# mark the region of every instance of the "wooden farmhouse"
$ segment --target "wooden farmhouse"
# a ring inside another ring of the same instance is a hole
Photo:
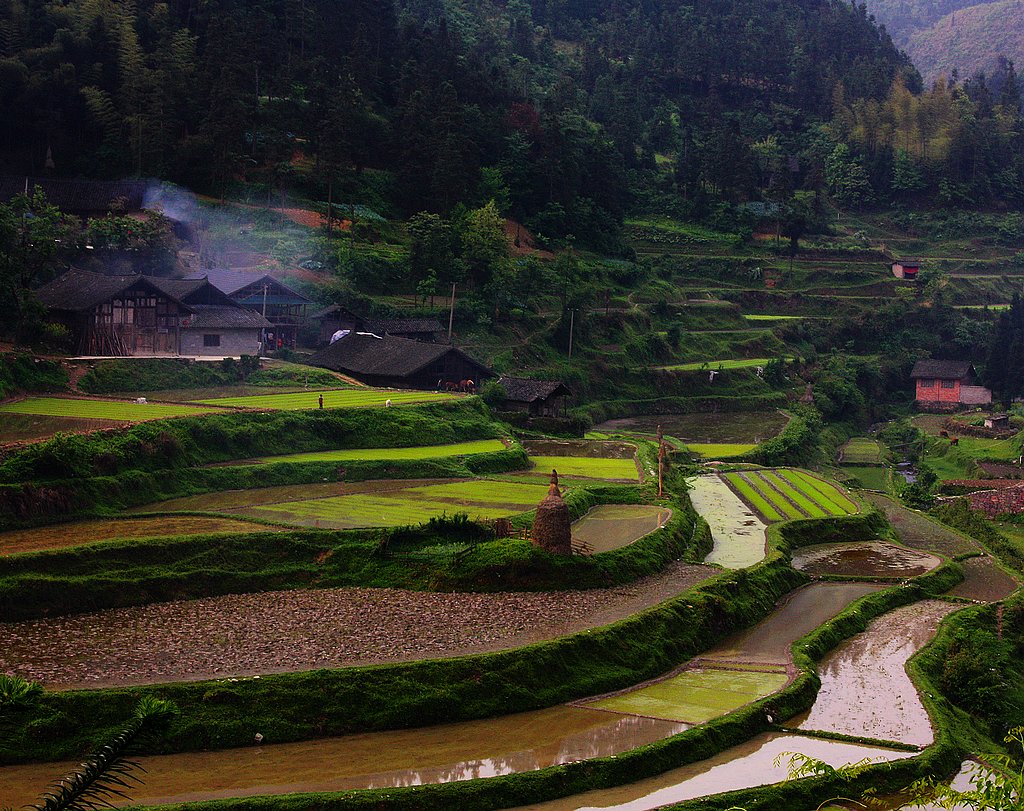
[[[426,342],[438,342],[444,334],[442,325],[435,319],[374,319],[362,317],[343,307],[335,304],[314,313],[310,318],[320,322],[319,345],[329,345],[334,336],[340,332],[367,332],[382,336],[386,334]]]
[[[919,360],[915,365],[911,375],[916,385],[916,404],[920,409],[930,411],[954,411],[966,406],[989,405],[992,401],[992,394],[990,390],[977,384],[977,376],[972,364],[967,361]]]
[[[345,373],[371,385],[404,388],[427,389],[448,389],[470,381],[469,385],[460,386],[462,390],[474,390],[481,382],[494,376],[491,370],[451,345],[422,342],[387,334],[382,336],[361,332],[351,332],[313,355],[309,361],[310,365]]]
[[[916,280],[919,271],[921,266],[921,260],[914,258],[900,258],[893,261],[891,265],[893,275],[897,278],[911,280]]]
[[[197,279],[205,278],[241,307],[261,314],[271,325],[268,329],[268,349],[272,348],[270,344],[295,347],[299,330],[307,322],[307,311],[312,301],[268,274],[260,275],[255,273],[225,269],[218,269],[194,274],[188,278]]]
[[[562,382],[538,380],[505,376],[501,376],[498,382],[504,388],[507,395],[503,406],[503,410],[527,412],[531,416],[558,417],[564,415],[567,400],[573,394]]]
[[[110,276],[74,268],[36,291],[36,295],[47,310],[51,319],[64,325],[71,331],[78,354],[92,356],[222,356],[259,355],[263,330],[272,326],[260,314],[241,307],[206,280],[176,280],[138,275]]]

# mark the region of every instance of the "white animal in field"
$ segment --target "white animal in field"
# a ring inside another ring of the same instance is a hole
[[[389,408],[392,406],[392,401],[390,398],[386,400],[385,405],[388,409]]]

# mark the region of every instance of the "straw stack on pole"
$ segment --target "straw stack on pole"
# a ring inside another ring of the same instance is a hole
[[[568,508],[560,494],[557,472],[553,469],[548,493],[537,508],[532,530],[532,543],[554,554],[572,555],[571,519]]]

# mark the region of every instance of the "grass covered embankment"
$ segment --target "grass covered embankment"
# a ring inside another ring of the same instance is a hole
[[[458,460],[357,461],[345,463],[343,475],[336,462],[284,463],[263,467],[195,469],[213,463],[257,457],[352,448],[396,448],[500,438],[502,430],[478,398],[468,398],[457,401],[397,408],[208,414],[196,417],[148,422],[125,429],[81,435],[60,435],[13,452],[0,460],[0,527],[16,526],[74,514],[126,508],[175,497],[222,489],[231,489],[343,479],[353,481],[376,477],[447,477],[527,466],[525,454],[517,449],[474,457],[474,469]]]

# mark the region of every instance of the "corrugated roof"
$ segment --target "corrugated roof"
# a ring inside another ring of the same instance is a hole
[[[247,328],[260,329],[274,326],[257,312],[236,306],[208,305],[190,305],[191,314],[182,327],[188,329],[210,329]]]
[[[911,378],[954,379],[962,380],[974,372],[972,365],[969,361],[960,361],[930,359],[917,361],[911,374]]]
[[[559,381],[536,380],[506,376],[501,376],[498,381],[506,391],[508,400],[515,402],[522,402],[529,403],[538,400],[545,400],[553,396],[572,396],[571,391]]]
[[[5,202],[17,195],[38,186],[42,189],[48,202],[62,210],[87,214],[103,215],[109,212],[114,201],[124,200],[126,211],[139,211],[143,206],[148,182],[143,180],[107,181],[94,180],[41,178],[8,175],[0,177],[0,200]]]
[[[309,361],[310,365],[360,375],[397,378],[411,376],[451,352],[455,352],[484,371],[488,371],[486,367],[450,345],[428,343],[391,335],[381,337],[359,333],[352,333],[318,352]]]

